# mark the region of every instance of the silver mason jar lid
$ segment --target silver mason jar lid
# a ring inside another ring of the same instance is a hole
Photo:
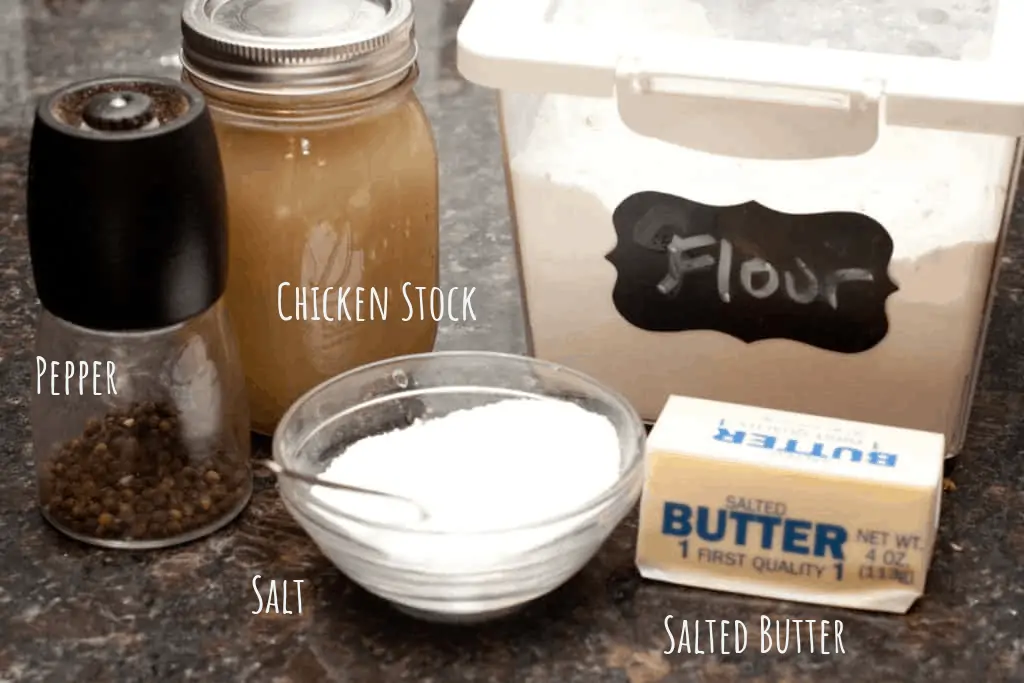
[[[181,57],[184,68],[199,77],[232,88],[256,91],[301,89],[319,91],[358,87],[402,76],[414,66],[417,57],[412,0],[187,0],[181,22],[183,37]]]

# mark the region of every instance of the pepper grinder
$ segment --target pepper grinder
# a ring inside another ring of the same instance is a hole
[[[252,490],[248,405],[236,341],[222,300],[227,282],[226,200],[222,171],[213,126],[203,96],[191,87],[170,79],[125,76],[88,81],[61,88],[40,101],[33,125],[28,174],[28,231],[34,281],[41,302],[30,412],[41,509],[49,523],[68,536],[99,546],[132,549],[166,547],[205,536],[233,520],[248,503]]]

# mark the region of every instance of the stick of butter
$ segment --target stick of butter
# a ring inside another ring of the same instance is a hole
[[[905,613],[922,593],[936,535],[941,498],[945,452],[943,435],[674,396],[670,398],[648,438],[645,481],[640,513],[637,565],[644,578],[715,590],[859,609]]]

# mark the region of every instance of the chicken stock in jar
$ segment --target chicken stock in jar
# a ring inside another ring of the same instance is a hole
[[[431,125],[413,89],[418,75],[411,0],[362,0],[328,3],[288,3],[281,0],[193,0],[183,13],[183,78],[205,93],[213,115],[226,178],[231,262],[226,302],[241,345],[254,431],[270,434],[289,404],[315,385],[345,370],[387,357],[432,350],[438,325],[431,316],[412,315],[403,295],[412,288],[436,286],[438,277],[438,163]]]

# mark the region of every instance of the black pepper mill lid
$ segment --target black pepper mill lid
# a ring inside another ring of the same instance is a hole
[[[55,316],[82,327],[110,331],[153,330],[180,323],[205,311],[224,295],[227,276],[226,202],[222,169],[212,123],[203,97],[194,88],[170,79],[147,77],[114,77],[73,84],[44,97],[37,108],[31,142],[28,175],[28,231],[34,279],[41,304]]]

